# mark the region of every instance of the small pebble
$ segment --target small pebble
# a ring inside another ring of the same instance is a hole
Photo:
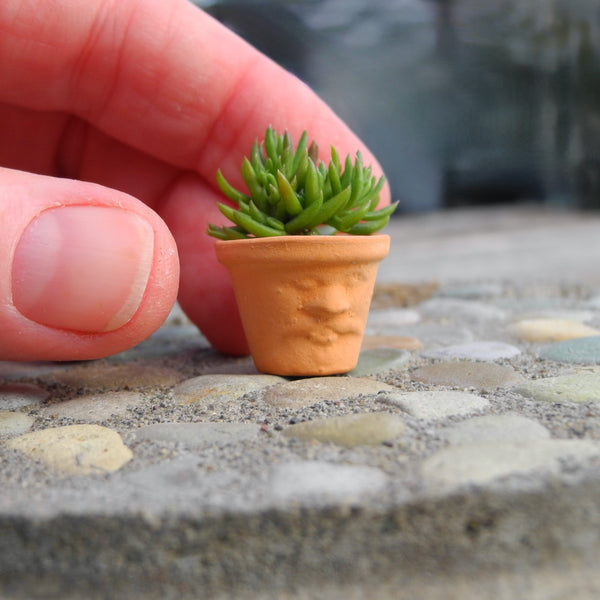
[[[510,333],[518,339],[529,342],[554,342],[584,337],[600,335],[600,331],[594,328],[588,326],[578,321],[563,319],[537,318],[518,321],[510,327]]]
[[[369,314],[365,330],[365,333],[378,335],[385,334],[392,334],[401,333],[403,328],[407,325],[416,323],[421,320],[421,316],[416,310],[408,309],[395,308],[384,310],[372,310]]]
[[[600,364],[600,336],[573,339],[555,343],[540,351],[540,357],[545,359],[552,360],[559,362],[583,364]]]
[[[171,515],[178,503],[183,500],[189,508],[208,502],[212,508],[222,506],[226,511],[234,510],[247,506],[242,499],[245,489],[249,487],[248,477],[244,474],[228,468],[216,470],[191,453],[173,458],[169,458],[143,468],[121,473],[113,479],[114,483],[112,495],[117,496],[117,501],[121,501],[120,491],[135,490],[135,496],[144,498],[145,506],[151,506],[159,513]]]
[[[405,430],[405,424],[399,417],[386,413],[373,413],[355,414],[333,417],[300,423],[289,427],[283,431],[283,435],[305,441],[329,442],[340,446],[351,447],[365,445],[378,445],[384,442],[393,440],[402,434]]]
[[[357,365],[349,374],[354,377],[361,377],[373,375],[394,369],[401,369],[406,367],[411,358],[411,354],[404,350],[400,350],[393,348],[376,348],[361,351]]]
[[[174,369],[154,364],[134,363],[113,364],[105,361],[94,361],[76,366],[64,371],[55,372],[43,379],[53,383],[58,383],[76,389],[99,391],[130,389],[144,389],[148,388],[170,386],[182,380],[183,376]]]
[[[423,348],[423,343],[418,339],[414,337],[406,336],[376,335],[365,335],[361,347],[362,350],[369,350],[383,348],[390,348],[404,350],[417,350]]]
[[[374,467],[355,465],[338,465],[320,461],[304,461],[279,464],[274,466],[271,470],[269,480],[270,494],[276,501],[294,504],[301,502],[322,503],[340,503],[355,502],[363,496],[372,495],[380,493],[387,483],[387,478],[384,472]]]
[[[504,415],[487,415],[475,417],[452,425],[441,431],[441,435],[452,445],[479,444],[491,442],[516,443],[527,441],[550,439],[550,432],[542,425],[538,421],[515,414],[506,414]]]
[[[559,320],[574,321],[580,323],[584,323],[594,319],[595,315],[595,311],[576,309],[558,308],[550,309],[532,311],[529,313],[522,313],[515,315],[517,321],[542,319]]]
[[[484,283],[462,284],[447,284],[441,287],[437,291],[437,296],[442,297],[469,299],[476,299],[499,296],[503,293],[503,288],[502,284],[493,282],[482,282]]]
[[[28,415],[18,412],[0,410],[0,436],[19,435],[29,430],[33,426],[34,418]]]
[[[0,361],[0,378],[7,380],[13,380],[27,378],[31,379],[59,371],[68,370],[67,366],[61,363],[37,362],[26,362],[4,361]]]
[[[72,425],[41,430],[25,434],[7,441],[6,446],[19,451],[33,459],[42,462],[50,469],[72,475],[84,475],[105,473],[118,470],[132,458],[132,451],[124,445],[119,434],[113,430],[96,425]]]
[[[96,424],[113,416],[119,416],[127,414],[133,408],[147,401],[140,392],[126,391],[117,392],[106,392],[102,394],[87,395],[48,405],[41,408],[39,412],[42,416],[59,418],[64,417]]]
[[[425,347],[434,346],[448,346],[460,343],[467,343],[473,341],[474,337],[472,331],[464,326],[447,323],[434,323],[424,322],[406,328],[402,334],[415,337],[421,341]]]
[[[529,475],[537,470],[547,475],[560,473],[562,461],[566,459],[576,460],[580,465],[592,458],[600,457],[600,444],[591,441],[573,440],[535,440],[519,442],[496,442],[451,446],[440,450],[424,461],[422,468],[422,474],[428,484],[448,488],[454,488],[466,485],[484,485],[500,478],[512,475]]]
[[[541,401],[558,403],[565,402],[572,402],[579,403],[600,401],[600,372],[582,372],[581,373],[562,375],[525,381],[514,388],[517,393]]]
[[[111,356],[108,360],[112,363],[116,363],[148,358],[165,358],[210,348],[210,344],[199,332],[196,326],[189,324],[175,326],[163,326],[147,339],[132,348]]]
[[[438,359],[464,359],[469,360],[492,361],[502,359],[511,358],[520,354],[520,349],[510,344],[496,341],[480,341],[429,350],[422,353],[423,357]]]
[[[459,319],[469,322],[473,322],[495,320],[500,320],[505,318],[505,314],[504,310],[494,305],[478,301],[449,298],[441,298],[437,297],[426,301],[419,305],[419,312],[428,318],[444,319],[445,318]]]
[[[271,375],[247,375],[213,374],[211,375],[203,375],[186,380],[176,386],[173,390],[173,395],[176,402],[181,405],[190,404],[198,402],[212,401],[217,399],[223,402],[236,401],[244,395],[285,381],[282,377]]]
[[[483,411],[489,407],[489,401],[483,397],[473,394],[457,391],[419,391],[415,392],[383,394],[377,399],[384,403],[397,406],[409,414],[419,419],[440,420],[452,416],[464,416]]]
[[[437,288],[437,282],[406,283],[390,282],[377,282],[375,286],[371,305],[371,309],[406,307],[413,306],[432,296]]]
[[[230,356],[224,357],[220,355],[217,360],[210,361],[206,364],[198,364],[198,375],[224,374],[231,375],[256,375],[260,374],[255,366],[251,356],[234,357]]]
[[[36,385],[28,383],[13,382],[0,385],[0,410],[15,410],[23,407],[42,403],[49,397],[49,393],[44,389]]]
[[[550,311],[557,311],[566,310],[565,306],[565,302],[562,298],[552,297],[545,294],[541,296],[530,298],[524,298],[516,299],[508,297],[499,299],[496,303],[504,309],[514,315],[520,315],[529,317],[534,316],[543,316]]]
[[[507,387],[518,383],[521,379],[518,373],[510,367],[491,363],[464,361],[447,361],[424,366],[416,369],[410,374],[413,380],[431,384],[462,388],[473,388],[485,391],[491,391],[501,387]]]
[[[142,440],[163,441],[193,445],[233,443],[255,438],[258,434],[260,428],[256,425],[241,423],[220,423],[205,422],[201,423],[160,423],[148,425],[135,430],[133,436],[137,441]]]
[[[588,299],[585,305],[590,308],[594,310],[600,310],[600,295],[596,295]]]
[[[301,408],[327,401],[335,402],[352,398],[362,395],[375,395],[383,391],[395,391],[395,387],[368,378],[348,377],[317,377],[292,381],[273,386],[265,391],[261,398],[269,405],[280,408]]]

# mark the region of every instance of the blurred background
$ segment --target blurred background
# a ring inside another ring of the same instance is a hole
[[[582,208],[600,208],[600,3],[593,0],[444,0],[198,0],[194,2],[310,85],[362,137],[383,164],[395,198],[402,200],[398,212],[414,212],[473,205],[532,203]]]

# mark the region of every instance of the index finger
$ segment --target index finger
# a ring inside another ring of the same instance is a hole
[[[149,154],[179,168],[193,170],[211,181],[218,166],[226,173],[237,171],[241,156],[269,124],[280,130],[287,128],[296,139],[304,128],[323,148],[333,143],[342,154],[360,149],[376,171],[380,170],[372,156],[358,139],[308,87],[186,0],[137,0],[39,3],[35,0],[4,0],[0,5],[0,101],[34,109],[61,111],[75,114],[122,143]]]

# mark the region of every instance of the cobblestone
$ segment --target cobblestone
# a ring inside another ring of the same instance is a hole
[[[460,360],[461,361],[446,361],[423,366],[418,368],[412,372],[413,379],[424,383],[466,389],[470,388],[485,391],[491,391],[497,388],[511,386],[521,379],[514,367],[499,364]]]
[[[600,402],[600,372],[581,372],[577,373],[529,380],[515,387],[515,391],[519,393],[541,401],[557,403],[566,402],[576,403],[593,402]]]
[[[580,364],[600,364],[600,336],[573,339],[555,343],[543,349],[540,353],[539,357],[560,362]]]
[[[428,358],[447,359],[465,359],[475,361],[492,361],[507,358],[511,358],[521,353],[521,350],[513,345],[504,342],[490,341],[481,341],[435,349],[424,352],[422,355]]]
[[[48,391],[36,385],[29,383],[7,383],[0,386],[0,409],[13,410],[40,403],[48,399],[50,395]]]
[[[275,466],[270,473],[270,484],[273,496],[277,501],[293,505],[299,502],[311,501],[321,503],[351,503],[364,496],[376,494],[382,491],[387,482],[387,477],[383,471],[371,467],[350,465],[334,465],[330,463],[319,461],[304,461],[300,462],[282,464]]]
[[[381,395],[381,401],[398,407],[415,417],[422,419],[441,420],[453,416],[464,416],[483,411],[489,408],[489,400],[478,395],[459,391],[445,391],[436,390],[432,391],[419,391]]]
[[[8,411],[0,411],[0,436],[10,436],[23,433],[32,428],[34,421],[33,417],[18,412]]]
[[[536,420],[513,414],[505,414],[503,415],[486,415],[472,418],[452,425],[443,431],[442,435],[451,446],[492,442],[507,443],[516,443],[550,438],[550,432]]]
[[[401,368],[409,362],[411,357],[410,353],[406,351],[393,348],[383,347],[385,348],[366,349],[361,352],[357,366],[349,373],[353,376],[358,377],[373,375],[394,369]]]
[[[315,420],[297,424],[285,429],[284,434],[291,438],[307,441],[315,441],[349,447],[356,446],[370,446],[392,441],[403,433],[405,429],[404,423],[399,417],[385,413],[378,412],[374,413],[354,414]]]
[[[531,342],[553,342],[566,340],[583,337],[596,336],[600,334],[600,331],[575,320],[554,318],[534,318],[519,321],[511,326],[510,330],[512,334],[519,339]]]
[[[118,391],[96,394],[88,394],[60,402],[46,403],[36,414],[54,419],[63,417],[69,419],[90,423],[98,423],[106,420],[113,416],[125,415],[132,409],[146,401],[145,396],[137,391]]]
[[[586,460],[600,456],[600,444],[588,441],[568,440],[556,440],[524,441],[515,442],[488,442],[470,445],[449,446],[426,459],[423,466],[423,476],[433,485],[441,485],[450,489],[464,485],[483,485],[508,476],[527,475],[539,470],[546,475],[558,475],[561,470],[561,460],[569,458],[575,459],[577,464],[583,464]]]
[[[278,384],[266,390],[262,397],[265,402],[275,407],[300,408],[317,404],[323,402],[339,402],[362,395],[377,394],[382,391],[394,391],[394,387],[372,379],[355,377],[351,378],[331,377],[320,377],[311,379],[304,379]]]
[[[181,444],[196,445],[233,443],[254,438],[260,433],[259,425],[240,423],[201,423],[157,423],[141,427],[134,432],[133,439],[137,441],[145,440]]]
[[[113,430],[95,425],[74,425],[44,429],[20,435],[7,441],[7,446],[41,462],[58,473],[66,473],[74,475],[88,475],[116,471],[131,459],[133,452],[122,443],[120,435]]]

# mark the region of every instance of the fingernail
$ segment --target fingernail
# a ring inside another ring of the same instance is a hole
[[[45,210],[27,226],[16,248],[12,268],[12,297],[15,308],[28,319],[47,326],[83,332],[103,332],[115,330],[127,323],[138,309],[144,294],[152,266],[154,247],[154,233],[150,224],[135,214],[118,208],[91,206],[67,206]]]

